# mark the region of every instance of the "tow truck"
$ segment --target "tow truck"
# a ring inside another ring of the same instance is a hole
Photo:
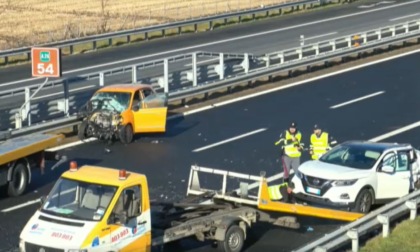
[[[39,167],[43,173],[46,160],[58,160],[62,158],[53,151],[47,151],[47,149],[57,146],[64,139],[64,135],[60,134],[54,134],[35,133],[23,136],[12,138],[12,134],[8,131],[6,132],[0,132],[0,186],[7,186],[8,196],[13,197],[22,195],[26,190],[28,184],[30,184],[32,175],[32,170]]]
[[[271,201],[268,197],[267,181],[263,174],[256,176],[196,166],[191,167],[186,199],[177,203],[152,202],[149,197],[148,181],[145,175],[121,169],[87,165],[80,167],[72,160],[69,170],[62,174],[47,197],[42,198],[40,207],[26,224],[20,235],[19,251],[84,251],[149,251],[154,247],[160,248],[184,238],[194,237],[200,241],[213,240],[221,251],[238,252],[242,250],[247,233],[254,223],[261,221],[288,228],[299,228],[299,224],[294,216],[283,216],[273,219],[268,211],[299,214],[351,221],[360,218],[362,214],[337,211]],[[223,186],[221,190],[210,190],[200,186],[199,172],[223,175]],[[242,182],[240,190],[227,191],[227,177],[254,181],[253,184]],[[250,195],[248,189],[257,189],[258,195]]]

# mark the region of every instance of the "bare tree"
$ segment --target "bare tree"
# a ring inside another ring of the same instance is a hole
[[[102,33],[106,32],[108,29],[108,24],[110,17],[109,11],[106,10],[107,6],[109,2],[109,0],[100,0],[101,2],[101,18],[100,23],[99,32]]]

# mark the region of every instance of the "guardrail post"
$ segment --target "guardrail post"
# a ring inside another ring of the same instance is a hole
[[[300,49],[298,50],[299,58],[300,59],[304,58],[303,57],[303,49]]]
[[[405,204],[410,211],[410,220],[415,220],[415,219],[417,215],[417,200],[410,200],[405,203]]]
[[[15,128],[18,129],[22,128],[22,121],[21,117],[20,112],[19,112],[15,114]]]
[[[350,48],[351,47],[352,37],[350,37],[346,39],[348,43],[348,47]]]
[[[364,34],[362,35],[363,43],[364,44],[368,43],[367,42],[367,34]]]
[[[396,33],[396,31],[395,27],[391,27],[393,28],[390,28],[391,32],[391,36],[394,37]]]
[[[164,60],[164,89],[165,93],[168,93],[169,91],[169,79],[168,64],[169,66],[168,60],[166,57]]]
[[[63,82],[64,94],[64,113],[67,117],[69,114],[69,87],[68,80],[66,80]]]
[[[224,55],[225,54],[221,53],[219,55],[219,64],[220,70],[219,74],[220,76],[220,80],[223,80],[224,78]]]
[[[305,42],[305,40],[304,35],[300,35],[300,45],[303,46],[304,46]]]
[[[409,24],[408,22],[402,26],[405,28],[405,33],[408,33],[409,31]]]
[[[193,86],[196,87],[197,85],[197,53],[195,52],[193,53],[192,54],[192,76]]]
[[[31,115],[30,111],[31,107],[30,96],[31,96],[30,92],[30,88],[28,87],[26,87],[25,90],[25,109],[23,111],[22,120],[28,119],[28,126],[32,125],[31,124]]]
[[[383,237],[385,238],[389,236],[389,216],[385,214],[381,214],[377,216],[378,221],[383,225],[382,231],[383,233]]]
[[[241,65],[244,69],[244,72],[247,73],[249,72],[249,54],[247,53],[244,54],[244,59]]]
[[[319,54],[319,45],[318,44],[314,46],[316,56],[317,55]]]
[[[378,31],[376,32],[378,36],[378,40],[382,39],[381,38],[382,32],[380,31]]]
[[[138,66],[134,65],[132,67],[132,81],[133,85],[135,83],[137,83],[137,67]]]
[[[285,54],[281,53],[279,55],[278,53],[279,60],[280,58],[280,64],[283,64],[284,62],[284,55]]]
[[[331,42],[330,43],[332,47],[332,51],[335,51],[336,49],[336,45],[335,40]]]
[[[347,232],[347,236],[352,240],[352,250],[353,252],[357,252],[359,249],[359,237],[358,230],[354,228],[352,228]]]
[[[101,72],[99,74],[99,84],[100,86],[104,86],[104,74],[105,73]]]

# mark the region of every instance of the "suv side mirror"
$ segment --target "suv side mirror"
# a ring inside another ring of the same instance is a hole
[[[391,174],[394,173],[395,170],[394,167],[387,165],[383,165],[385,166],[382,166],[381,170],[382,172]]]

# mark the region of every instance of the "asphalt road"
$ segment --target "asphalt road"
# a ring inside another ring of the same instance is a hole
[[[340,142],[348,140],[368,140],[419,121],[420,117],[416,108],[420,106],[417,63],[420,59],[420,53],[415,54],[289,88],[207,110],[168,122],[168,130],[166,134],[138,136],[133,144],[125,146],[117,143],[109,148],[110,152],[105,151],[105,145],[100,142],[92,142],[62,150],[72,160],[76,160],[80,165],[87,164],[126,169],[146,174],[148,178],[151,198],[155,200],[177,201],[184,197],[190,168],[193,164],[257,175],[264,169],[269,177],[281,171],[278,156],[278,150],[274,145],[281,131],[287,127],[291,121],[295,121],[303,134],[304,142],[308,143],[312,125],[318,124],[325,128]],[[21,205],[32,201],[47,193],[61,172],[67,169],[67,163],[45,176],[36,175],[28,193],[18,198],[1,198],[0,222],[3,235],[0,239],[3,251],[8,251],[17,244],[20,230],[37,207],[37,204]],[[246,251],[290,251],[333,230],[343,223],[319,219],[299,217],[302,229],[293,231],[269,226],[259,225],[255,230]],[[408,142],[420,148],[419,127],[382,140],[396,142]],[[211,246],[197,247],[198,243],[186,241],[180,251],[207,251]],[[233,140],[232,138],[257,130],[260,132]],[[209,177],[206,184],[215,184],[215,179]],[[306,152],[302,159],[307,161],[308,157]],[[18,209],[6,210],[19,205]]]
[[[63,69],[65,77],[127,65],[199,50],[215,52],[243,53],[245,52],[259,54],[285,49],[298,46],[300,35],[305,35],[306,43],[326,40],[330,38],[337,37],[409,20],[416,18],[415,16],[405,17],[411,14],[416,14],[420,8],[419,0],[407,1],[400,0],[392,1],[386,1],[372,0],[329,8],[297,15],[293,15],[236,25],[204,33],[193,34],[156,40],[83,54],[63,58]],[[6,90],[40,82],[30,80],[31,75],[30,64],[2,69],[0,71],[0,90]],[[369,3],[377,3],[370,6]],[[403,4],[409,2],[414,3]]]

